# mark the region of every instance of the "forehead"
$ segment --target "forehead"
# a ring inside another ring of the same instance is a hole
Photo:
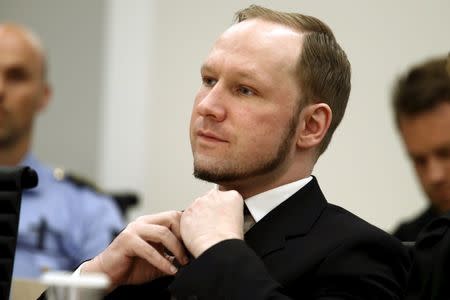
[[[411,117],[407,116],[400,117],[400,129],[409,152],[415,154],[424,154],[446,145],[450,145],[450,101],[447,101],[440,104],[430,110]]]
[[[286,26],[258,19],[251,19],[236,24],[232,26],[222,34],[213,46],[204,64],[206,66],[218,63],[226,64],[231,63],[249,71],[257,72],[260,67],[268,69],[267,71],[284,70],[295,73],[296,63],[300,55],[302,38],[302,34]]]
[[[0,67],[4,68],[13,65],[19,65],[30,68],[34,68],[39,69],[42,64],[42,56],[40,52],[24,34],[17,30],[7,29],[0,27]]]

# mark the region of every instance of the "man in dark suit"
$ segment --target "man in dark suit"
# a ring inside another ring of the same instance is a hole
[[[403,117],[403,125],[409,134],[404,134],[405,143],[412,155],[420,179],[435,212],[435,220],[428,220],[428,224],[423,228],[418,228],[419,232],[415,245],[412,250],[413,262],[408,285],[407,299],[450,299],[450,287],[449,283],[450,273],[450,164],[450,113],[450,54],[446,57],[436,58],[414,67],[401,79],[400,83],[402,94],[403,107],[409,104],[409,114]],[[417,220],[403,225],[400,229],[412,231]],[[415,139],[411,131],[414,126],[418,129]],[[407,91],[418,96],[407,98]],[[422,138],[423,144],[419,145]]]
[[[404,241],[415,241],[420,231],[435,218],[450,211],[450,76],[446,69],[447,63],[447,56],[433,58],[414,66],[399,78],[394,90],[393,105],[397,125],[407,153],[411,160],[428,202],[427,208],[415,217],[400,224],[394,231],[395,236]]]
[[[201,68],[202,84],[195,100],[190,127],[190,135],[194,161],[194,176],[217,184],[218,188],[198,198],[183,212],[168,212],[142,217],[129,224],[104,252],[81,266],[77,272],[104,272],[112,279],[110,299],[243,299],[402,299],[410,263],[406,251],[396,239],[341,208],[327,203],[312,172],[314,165],[327,146],[334,131],[343,117],[350,90],[350,65],[344,52],[338,44],[328,26],[316,18],[299,14],[279,12],[256,6],[251,6],[237,13],[237,22],[219,37]],[[244,215],[244,204],[249,214]],[[192,256],[189,263],[186,252]]]

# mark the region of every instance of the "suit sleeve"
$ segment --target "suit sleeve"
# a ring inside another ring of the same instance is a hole
[[[167,288],[168,284],[172,281],[173,277],[167,276],[168,277],[163,277],[150,282],[138,285],[127,285],[121,286],[117,288],[109,294],[104,297],[103,300],[126,300],[130,299],[135,300],[170,300],[171,296]]]
[[[253,251],[246,245],[244,241],[236,239],[231,239],[220,242],[207,250],[200,256],[183,269],[179,271],[174,281],[168,288],[177,299],[267,299],[276,294],[277,299],[291,299],[283,294],[281,286],[271,278],[262,262]]]
[[[328,300],[335,299],[378,299],[403,299],[409,267],[409,261],[406,253],[399,243],[389,243],[392,239],[386,239],[380,242],[388,242],[388,245],[379,244],[380,241],[373,241],[373,236],[366,244],[364,241],[344,243],[339,247],[330,252],[313,273],[307,275],[314,278],[310,280],[311,286],[305,286],[301,275],[290,283],[289,292],[271,276],[260,258],[242,240],[227,240],[217,244],[209,249],[185,268],[179,272],[174,281],[169,287],[172,294],[178,299],[314,299]],[[394,250],[388,248],[394,246]]]

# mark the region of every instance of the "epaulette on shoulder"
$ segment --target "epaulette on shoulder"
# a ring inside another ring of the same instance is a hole
[[[123,191],[117,192],[106,192],[102,190],[94,183],[90,181],[85,178],[66,171],[61,168],[55,168],[53,171],[53,177],[58,181],[67,181],[76,186],[90,189],[95,192],[99,194],[106,195],[110,197],[114,200],[120,211],[123,216],[125,216],[126,212],[130,207],[135,206],[139,203],[139,196],[134,192]]]
[[[103,193],[98,187],[95,183],[84,177],[75,174],[70,172],[68,172],[61,168],[54,168],[53,172],[53,176],[57,181],[61,181],[65,180],[79,187],[87,188],[92,190],[98,193]]]

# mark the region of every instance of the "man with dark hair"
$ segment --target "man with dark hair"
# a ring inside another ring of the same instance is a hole
[[[316,18],[295,13],[284,13],[257,6],[238,11],[236,22],[218,38],[200,70],[202,83],[196,96],[190,123],[190,138],[194,161],[194,175],[201,179],[217,183],[218,188],[198,198],[183,213],[175,211],[141,217],[128,225],[106,250],[96,257],[80,266],[79,273],[102,272],[110,277],[112,284],[109,299],[250,299],[402,299],[410,263],[406,251],[396,239],[341,208],[328,203],[311,173],[316,161],[327,146],[344,113],[350,90],[350,64],[329,27]],[[189,265],[186,250],[191,256]]]
[[[394,90],[393,103],[396,123],[408,154],[413,164],[422,187],[428,198],[429,204],[427,208],[415,218],[403,223],[394,231],[394,235],[404,241],[415,241],[419,233],[425,225],[438,216],[450,211],[450,77],[447,69],[447,56],[429,60],[419,65],[415,66],[399,79]]]

